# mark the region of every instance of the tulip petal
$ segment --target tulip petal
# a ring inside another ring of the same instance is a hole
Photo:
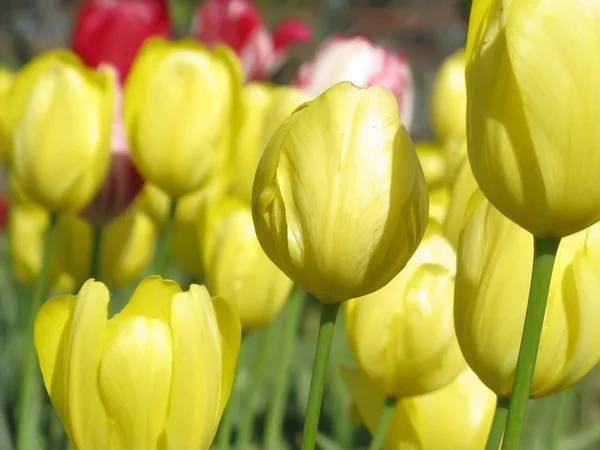
[[[204,286],[192,285],[189,291],[177,294],[173,298],[171,309],[171,326],[173,338],[173,370],[171,400],[168,418],[166,425],[166,437],[169,449],[207,449],[212,441],[213,431],[217,425],[217,416],[222,380],[222,358],[219,339],[219,331],[215,317],[215,313],[210,296]]]
[[[109,419],[113,425],[115,434],[112,444],[115,450],[143,450],[156,448],[163,438],[164,427],[167,417],[172,371],[172,343],[171,334],[168,324],[160,320],[133,316],[121,321],[110,337],[100,367],[99,387]]]
[[[98,371],[104,343],[106,337],[107,309],[109,301],[109,292],[105,285],[89,280],[83,286],[77,296],[71,318],[68,343],[65,358],[66,363],[65,382],[67,389],[65,416],[71,428],[71,438],[75,448],[110,448],[109,442],[110,436],[109,426],[102,402],[98,390]]]
[[[71,432],[65,418],[66,389],[65,380],[65,357],[69,335],[69,327],[76,297],[71,295],[63,295],[51,299],[44,303],[36,316],[34,328],[34,341],[45,386],[58,416],[70,436]]]
[[[473,0],[469,17],[469,21],[467,37],[466,50],[465,52],[467,63],[469,63],[474,49],[479,47],[479,42],[483,39],[487,24],[493,8],[497,8],[499,0]]]

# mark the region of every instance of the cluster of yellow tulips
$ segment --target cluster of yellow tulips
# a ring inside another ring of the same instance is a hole
[[[112,66],[88,67],[70,50],[53,50],[36,57],[15,74],[0,71],[0,151],[8,171],[10,252],[15,276],[24,286],[36,286],[26,330],[16,449],[36,450],[29,433],[39,366],[50,400],[75,450],[132,449],[210,449],[219,427],[219,449],[229,448],[227,405],[233,387],[242,336],[271,325],[288,301],[297,303],[289,335],[293,338],[305,291],[320,301],[321,320],[301,443],[302,450],[315,449],[333,335],[340,305],[355,366],[341,369],[356,418],[373,434],[369,450],[519,450],[529,399],[553,395],[579,382],[600,360],[600,308],[595,307],[600,278],[600,128],[596,127],[600,67],[594,54],[600,41],[600,3],[578,0],[474,0],[466,46],[443,61],[434,83],[429,113],[435,140],[413,143],[403,121],[397,95],[378,85],[359,87],[349,81],[337,82],[316,96],[298,87],[246,80],[239,57],[227,45],[149,38],[138,53],[122,87]],[[277,450],[285,399],[284,384],[277,393],[263,448]],[[114,317],[109,313],[110,289],[137,281],[129,302]],[[255,379],[235,447],[244,450],[250,445]],[[186,290],[166,277],[171,255],[197,281]],[[288,377],[292,349],[283,341],[280,373]],[[131,161],[140,179],[117,172],[122,157]],[[119,122],[127,150],[114,143]]]

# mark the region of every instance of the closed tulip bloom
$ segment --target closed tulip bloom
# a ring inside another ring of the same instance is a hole
[[[445,218],[443,222],[444,235],[454,248],[458,248],[460,232],[464,224],[466,214],[471,197],[478,189],[477,183],[473,175],[469,161],[466,159],[463,163],[461,168],[450,192],[450,198]]]
[[[271,139],[259,164],[253,190],[253,215],[257,236],[266,254],[289,277],[324,303],[334,303],[365,295],[383,287],[404,267],[421,240],[427,223],[428,211],[427,186],[410,137],[399,119],[397,103],[391,92],[379,87],[358,88],[347,81],[334,86],[312,101],[301,106],[284,122]]]
[[[457,336],[465,359],[485,384],[500,396],[509,396],[511,392],[527,307],[526,300],[531,279],[533,240],[529,233],[504,216],[487,201],[480,192],[475,192],[469,207],[471,213],[462,232],[458,251],[454,317]],[[600,224],[563,239],[559,248],[554,266],[531,392],[532,398],[553,395],[574,384],[589,372],[600,360],[600,310],[597,306],[597,295],[600,288]]]
[[[596,53],[600,32],[597,22],[600,11],[600,3],[577,0],[494,0],[475,2],[469,29],[466,76],[468,99],[468,150],[474,175],[483,193],[499,211],[537,237],[563,237],[582,230],[600,220],[600,129],[597,125],[599,118],[600,89],[596,80],[600,77],[600,61],[586,56]]]
[[[423,141],[415,143],[416,152],[422,167],[429,188],[437,188],[443,186],[446,180],[446,159],[443,147],[433,142],[426,141]]]
[[[276,317],[283,307],[293,285],[292,281],[279,270],[264,253],[256,236],[250,208],[242,201],[231,198],[221,202],[209,211],[205,227],[203,241],[208,241],[206,255],[204,262],[207,287],[212,294],[225,296],[233,301],[239,313],[243,331],[249,331],[268,324]]]
[[[110,160],[110,144],[115,98],[115,84],[113,72],[108,68],[97,71],[86,68],[74,54],[64,51],[43,53],[23,68],[17,77],[9,98],[12,132],[12,144],[13,174],[32,200],[52,212],[67,211],[79,211],[89,203],[97,192],[105,178]]]
[[[414,84],[411,68],[404,54],[400,52],[395,52],[387,48],[377,45],[368,38],[362,35],[354,36],[346,36],[337,34],[327,39],[319,46],[313,59],[304,63],[299,69],[294,80],[294,84],[312,96],[318,96],[334,84],[344,81],[349,81],[358,86],[364,87],[377,85],[390,90],[397,99],[401,119],[405,127],[410,131],[414,110]]]
[[[155,239],[157,234],[155,226],[149,218],[134,205],[123,214],[105,225],[100,236],[98,269],[96,275],[103,283],[115,287],[126,284],[136,279],[149,264],[153,256]],[[76,214],[63,214],[58,218],[55,242],[58,261],[62,270],[69,274],[80,285],[91,276],[94,239],[93,224]]]
[[[104,284],[89,279],[76,296],[68,295],[51,298],[43,305],[35,319],[35,344],[45,385],[53,405],[75,449],[209,449],[231,388],[240,342],[240,327],[237,312],[229,300],[218,297],[211,298],[204,286],[191,285],[189,291],[182,292],[177,283],[153,275],[142,281],[123,310],[109,321],[107,314],[110,293]]]
[[[384,450],[484,450],[492,422],[496,401],[496,396],[477,377],[467,366],[451,383],[433,392],[418,396],[399,399],[385,439]],[[357,407],[358,413],[371,433],[375,431],[385,400],[385,394],[369,381],[367,377],[358,370],[342,367],[342,376]]]
[[[172,198],[179,197],[202,188],[214,172],[222,168],[229,150],[234,104],[241,88],[241,70],[234,54],[226,47],[218,46],[212,51],[193,41],[171,42],[152,37],[144,46],[134,64],[125,86],[124,115],[133,158],[136,166],[145,179],[155,184]]]
[[[460,49],[449,56],[445,59],[436,74],[432,88],[430,106],[431,126],[438,141],[445,142],[449,139],[466,137],[466,104],[467,100],[465,78],[465,49]]]
[[[455,267],[455,252],[434,226],[428,230],[421,244],[404,269],[385,287],[369,295],[348,301],[344,304],[349,342],[355,359],[360,368],[375,385],[389,396],[400,397],[419,395],[438,389],[453,380],[465,366],[455,335],[452,317]]]
[[[0,67],[0,161],[6,161],[8,158],[8,154],[12,146],[10,140],[10,135],[8,121],[7,98],[15,76],[10,70]]]

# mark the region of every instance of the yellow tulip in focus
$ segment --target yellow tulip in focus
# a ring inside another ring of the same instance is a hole
[[[160,38],[150,38],[142,48],[126,81],[124,103],[124,115],[133,159],[144,178],[153,183],[174,199],[202,188],[216,171],[222,169],[230,149],[233,117],[233,112],[241,86],[239,62],[228,47],[218,45],[211,51],[201,44],[192,41],[170,42]]]
[[[439,145],[433,142],[423,141],[415,143],[416,151],[423,169],[424,174],[429,188],[436,188],[442,186],[446,180],[446,159],[444,153],[444,149]]]
[[[275,266],[264,253],[256,237],[250,208],[243,202],[232,198],[221,202],[210,209],[206,221],[203,240],[206,244],[206,257],[204,262],[207,287],[212,294],[225,296],[233,301],[239,313],[243,331],[248,331],[268,324],[276,317],[283,307],[293,285],[292,281]]]
[[[600,110],[597,106],[600,102],[600,59],[587,56],[598,54],[600,2],[575,0],[483,0],[474,3],[469,28],[466,77],[468,97],[468,151],[474,175],[485,196],[505,215],[537,237],[563,237],[582,230],[600,220],[600,126]]]
[[[469,202],[474,192],[478,191],[478,186],[471,169],[468,158],[463,163],[450,193],[450,199],[447,211],[443,225],[445,236],[455,249],[458,246],[460,232],[463,226]]]
[[[182,292],[177,283],[153,276],[145,279],[137,288],[129,302],[119,314],[108,320],[109,290],[101,283],[88,280],[76,296],[68,295],[51,298],[42,306],[35,320],[35,344],[45,385],[53,405],[75,449],[209,449],[231,389],[241,338],[239,319],[232,302],[223,298],[210,296],[203,286],[191,285],[189,291]]]
[[[436,138],[441,142],[445,142],[449,139],[466,137],[466,106],[467,100],[465,78],[465,49],[460,49],[445,59],[437,72],[432,89],[430,109],[431,124]]]
[[[140,275],[152,259],[157,232],[155,227],[151,220],[134,205],[128,209],[122,214],[104,226],[100,239],[99,256],[97,278],[107,285],[117,287],[130,282]],[[93,227],[90,222],[76,214],[61,214],[58,219],[55,241],[55,247],[59,264],[62,270],[71,275],[79,285],[89,278],[91,274],[93,251]]]
[[[451,383],[440,389],[425,395],[399,399],[386,436],[384,450],[483,450],[492,422],[496,401],[496,396],[477,377],[467,366]],[[362,419],[371,433],[375,431],[386,395],[374,385],[359,370],[342,367],[342,375]]]
[[[501,214],[477,191],[468,206],[471,213],[461,234],[460,246],[458,251],[454,317],[457,336],[465,359],[485,384],[500,396],[510,396],[523,331],[533,260],[533,240],[530,234]],[[562,240],[555,262],[531,392],[532,398],[552,395],[576,383],[600,361],[600,310],[597,305],[600,288],[600,223]]]
[[[341,82],[330,88],[314,100],[301,106],[284,122],[271,139],[259,164],[253,190],[253,215],[257,236],[265,252],[276,265],[294,281],[323,302],[334,303],[365,295],[384,287],[406,264],[422,238],[428,219],[428,203],[426,182],[410,137],[399,119],[397,101],[390,92],[380,87],[359,88],[348,82]]]
[[[98,71],[86,68],[74,54],[66,51],[52,51],[40,55],[27,65],[17,76],[8,98],[12,141],[12,169],[15,177],[26,192],[36,203],[52,212],[81,210],[94,196],[104,181],[110,160],[110,144],[114,107],[116,79],[111,68],[105,68]]]
[[[8,154],[11,148],[10,139],[10,134],[8,122],[7,100],[9,92],[14,80],[14,74],[7,69],[0,67],[0,161],[8,161]]]
[[[465,364],[456,339],[452,317],[453,305],[455,265],[456,253],[434,225],[426,233],[421,244],[404,269],[385,287],[369,295],[344,303],[349,343],[356,361],[360,368],[375,385],[389,396],[400,397],[419,395],[435,390],[449,383],[463,370]]]

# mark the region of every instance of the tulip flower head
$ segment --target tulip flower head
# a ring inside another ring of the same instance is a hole
[[[225,296],[234,302],[239,313],[243,331],[248,331],[269,324],[282,309],[294,283],[264,254],[256,236],[250,207],[240,200],[230,198],[220,202],[209,209],[204,232],[203,242],[206,256],[204,262],[207,287],[212,294]]]
[[[116,68],[121,83],[125,80],[136,54],[146,39],[153,36],[162,36],[166,38],[171,34],[171,27],[168,4],[165,0],[85,0],[80,4],[74,27],[72,42],[72,48],[82,59],[86,64],[92,67],[97,67],[102,64],[109,64]]]
[[[399,119],[397,102],[390,92],[380,87],[359,88],[347,81],[334,86],[312,101],[301,105],[281,126],[272,137],[259,163],[253,189],[253,216],[257,236],[267,256],[289,277],[324,303],[334,303],[365,295],[383,287],[403,268],[418,246],[427,224],[428,206],[426,182],[410,137]]]
[[[12,170],[19,184],[36,203],[52,212],[67,211],[79,211],[89,203],[96,194],[105,178],[110,160],[110,143],[115,101],[115,83],[113,71],[109,68],[102,68],[98,71],[89,69],[71,52],[59,50],[41,54],[25,66],[16,78],[8,100],[12,141]]]
[[[210,46],[220,43],[227,44],[237,53],[241,60],[247,80],[260,80],[269,78],[282,67],[287,59],[288,51],[293,43],[308,43],[312,38],[312,33],[309,27],[303,22],[297,19],[286,19],[281,21],[272,36],[259,12],[250,0],[207,0],[196,11],[193,27],[193,35],[200,41]]]
[[[52,298],[43,305],[35,320],[35,344],[45,385],[53,405],[75,449],[209,449],[231,389],[241,336],[238,314],[230,301],[219,297],[211,298],[204,286],[193,285],[184,293],[175,282],[153,276],[142,281],[123,310],[109,321],[107,314],[109,291],[102,283],[88,280],[76,296],[66,295]]]
[[[580,0],[476,0],[473,5],[466,52],[467,62],[466,70],[468,149],[473,173],[483,193],[498,210],[537,237],[563,237],[580,231],[600,220],[600,129],[597,125],[600,119],[600,88],[597,81],[600,77],[600,62],[586,55],[597,53],[600,31],[597,22],[600,12],[600,3]]]
[[[479,189],[476,181],[473,175],[468,158],[463,163],[450,193],[450,198],[447,211],[443,225],[445,236],[454,248],[458,248],[459,236],[464,223],[470,200],[473,194]]]
[[[15,76],[10,70],[0,67],[0,161],[5,161],[9,158],[8,154],[12,146],[10,138],[10,134],[8,122],[7,99],[10,90]]]
[[[533,240],[530,234],[500,213],[478,190],[471,200],[469,207],[470,214],[462,231],[458,251],[454,317],[457,336],[464,357],[483,382],[499,396],[507,396],[511,394],[527,306],[526,298],[529,290],[533,257]],[[574,384],[589,372],[600,360],[600,311],[597,305],[597,294],[600,287],[600,224],[562,239],[554,266],[531,392],[532,398],[553,395]]]
[[[440,389],[424,395],[399,399],[386,436],[384,450],[454,450],[461,449],[478,450],[484,448],[492,422],[496,401],[494,393],[487,388],[467,366],[451,383]],[[371,433],[375,431],[385,400],[385,394],[370,382],[368,378],[356,369],[342,367],[342,376],[357,407],[358,413]]]
[[[299,69],[294,80],[294,84],[313,96],[319,95],[327,89],[337,83],[343,81],[349,81],[360,87],[373,86],[377,85],[390,90],[397,99],[401,119],[405,127],[410,130],[413,117],[414,104],[413,79],[410,67],[404,55],[374,44],[370,39],[364,36],[352,36],[334,35],[320,45],[313,60],[304,63]]]
[[[227,47],[219,46],[210,51],[200,44],[191,41],[171,42],[154,38],[147,41],[140,53],[126,82],[124,105],[125,123],[134,162],[145,179],[153,183],[172,198],[180,197],[202,188],[209,180],[211,176],[223,167],[229,150],[235,100],[241,89],[241,70],[236,57]]]
[[[430,392],[449,383],[463,370],[465,363],[456,339],[452,317],[455,267],[455,252],[434,225],[428,229],[421,244],[404,269],[389,283],[381,289],[366,296],[348,301],[344,304],[349,342],[357,364],[372,382],[388,395],[395,397],[415,396]]]

